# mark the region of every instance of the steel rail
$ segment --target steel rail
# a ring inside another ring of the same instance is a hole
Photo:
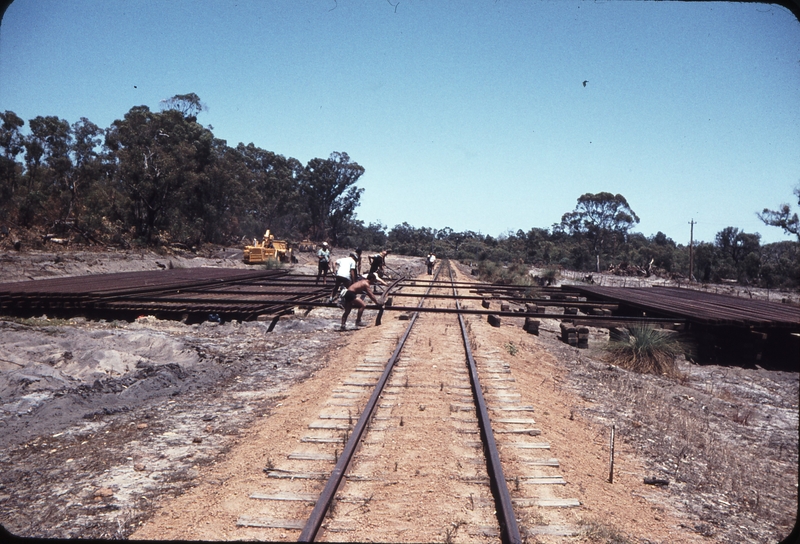
[[[419,313],[417,312],[412,317],[403,335],[400,339],[383,372],[377,383],[369,400],[343,450],[299,537],[297,542],[313,542],[321,526],[325,516],[331,504],[364,433],[372,417],[380,397],[403,347],[410,334]],[[419,304],[420,308],[425,301],[423,298]]]
[[[365,306],[365,310],[377,310],[381,316],[385,311],[433,313],[445,313],[469,315],[494,315],[500,317],[515,317],[519,318],[530,317],[545,319],[600,321],[605,322],[669,324],[683,322],[683,318],[667,318],[624,316],[586,315],[550,313],[539,313],[512,311],[504,311],[469,309],[461,308],[457,309],[413,306],[383,306],[371,304]],[[295,298],[283,299],[249,300],[246,304],[241,299],[213,298],[194,298],[174,297],[154,299],[152,298],[142,299],[150,302],[195,304],[241,305],[245,304],[250,307],[260,305],[271,308],[275,306],[336,307],[335,303],[325,302],[318,302],[313,299],[326,295],[325,293],[319,294],[298,293],[297,296],[307,295],[310,300],[299,300]],[[259,312],[250,308],[247,312],[254,314]],[[457,301],[459,297],[449,297]],[[229,311],[236,310],[232,307]],[[129,301],[136,299],[125,299]]]
[[[542,319],[552,319],[572,321],[578,319],[587,321],[633,323],[671,324],[686,322],[684,318],[671,318],[623,316],[586,315],[555,313],[541,313],[487,310],[470,309],[436,308],[431,307],[425,308],[391,305],[383,308],[387,311],[433,313],[452,313],[464,315],[494,315],[500,317],[514,317],[519,318],[530,317]],[[365,309],[380,310],[381,306],[373,305],[367,305]],[[308,303],[308,305],[323,306],[330,305],[326,303]]]
[[[240,296],[244,295],[253,296],[270,296],[292,294],[317,294],[321,295],[330,294],[330,289],[321,289],[309,290],[303,286],[298,286],[293,289],[266,290],[266,285],[264,289],[229,289],[230,286],[223,285],[218,288],[206,289],[180,289],[180,293],[185,294],[202,294],[218,296],[219,295],[231,295]],[[249,285],[246,287],[253,287]]]
[[[583,295],[606,300],[615,300],[620,305],[637,311],[665,315],[674,315],[686,320],[702,324],[747,327],[751,326],[795,328],[800,330],[800,309],[774,302],[758,301],[725,295],[700,292],[686,289],[664,288],[635,288],[583,287],[579,289]]]
[[[380,304],[380,309],[376,318],[375,322],[376,326],[380,326],[382,322],[382,319],[385,307],[385,303],[388,296],[393,288],[403,280],[398,279],[386,287],[386,288],[381,295]],[[429,294],[432,287],[429,287],[425,294]],[[424,297],[420,300],[422,301],[426,298]],[[421,301],[420,304],[421,307]]]
[[[327,293],[303,293],[282,293],[291,297],[277,299],[253,297],[246,300],[235,298],[228,293],[229,298],[212,293],[207,296],[186,297],[171,295],[152,297],[130,296],[88,299],[79,297],[73,298],[41,297],[10,301],[0,299],[0,310],[21,309],[112,311],[116,310],[135,311],[157,311],[206,313],[243,313],[250,317],[265,313],[273,314],[287,312],[291,308],[335,307],[334,303],[319,300]],[[608,323],[672,324],[687,322],[685,317],[651,317],[542,313],[480,309],[460,309],[394,305],[390,306],[367,305],[365,309],[378,311],[381,319],[386,311],[400,312],[455,313],[466,315],[494,315],[498,317],[550,319],[573,321]]]
[[[168,294],[174,292],[179,293],[185,289],[189,289],[201,287],[213,288],[215,286],[230,286],[240,284],[247,284],[252,281],[280,276],[286,273],[270,271],[263,271],[262,273],[252,276],[237,276],[226,278],[215,278],[208,280],[197,281],[176,285],[153,285],[130,289],[116,291],[111,294],[99,294],[91,293],[92,300],[112,301],[130,299],[135,299],[140,296],[145,295],[156,296],[160,294]]]
[[[313,300],[327,295],[327,293],[287,293],[281,293],[285,296],[289,294],[290,298],[276,299],[260,299],[256,297],[246,300],[239,298],[222,298],[218,295],[213,293],[207,293],[208,296],[197,296],[193,297],[173,296],[166,294],[160,296],[146,297],[130,297],[97,300],[92,302],[99,303],[147,302],[176,303],[198,303],[202,304],[213,303],[227,305],[233,304],[246,305],[261,304],[266,303],[273,304],[296,305],[296,297],[303,296],[308,296]],[[334,305],[330,303],[323,303],[332,307]]]
[[[75,296],[100,297],[151,292],[197,286],[206,286],[260,279],[266,279],[286,274],[280,271],[244,271],[237,269],[223,269],[200,268],[196,269],[176,269],[168,271],[151,271],[119,273],[33,280],[29,282],[21,282],[0,284],[0,294],[49,295],[53,294]]]
[[[494,437],[488,411],[477,372],[477,366],[472,354],[469,339],[463,316],[460,312],[458,317],[474,396],[482,439],[486,449],[487,468],[489,473],[490,483],[495,499],[497,516],[500,526],[502,542],[506,544],[521,544],[522,540],[499,456],[499,452]],[[460,305],[456,297],[456,307],[460,310]],[[453,294],[457,296],[456,287],[453,286]],[[453,273],[450,267],[451,280]]]
[[[272,332],[280,317],[292,313],[294,306],[302,305],[324,295],[299,293],[291,305],[277,305],[273,302],[261,306],[248,315],[248,319],[255,315],[267,313],[274,316],[274,317],[266,332]]]
[[[509,297],[493,298],[488,300],[499,302],[512,302],[520,304],[537,304],[543,306],[556,306],[585,307],[615,309],[619,306],[617,303],[601,302],[576,301],[553,299],[538,298],[518,297]],[[452,299],[457,298],[460,300],[486,300],[487,297],[479,295],[460,295],[430,294],[429,298]],[[415,293],[396,293],[395,296],[413,298],[423,296]]]
[[[502,285],[490,283],[470,282],[454,282],[457,287],[467,287],[471,290],[476,291],[480,290],[493,292],[496,291],[502,292],[507,291],[516,292],[530,290],[542,293],[554,292],[557,293],[563,293],[561,287],[530,285]],[[401,286],[412,285],[420,285],[418,286],[431,285],[445,287],[451,287],[451,282],[444,280],[412,279],[414,278],[401,277],[398,281],[409,282]]]

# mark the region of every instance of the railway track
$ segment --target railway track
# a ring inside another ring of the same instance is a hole
[[[237,517],[237,526],[260,530],[257,538],[308,541],[484,541],[521,542],[523,534],[573,534],[575,527],[526,523],[521,531],[519,518],[530,519],[526,509],[578,507],[578,500],[560,498],[554,489],[566,483],[558,472],[558,461],[548,456],[549,445],[540,439],[533,417],[534,407],[521,403],[511,368],[493,353],[473,349],[466,322],[460,314],[443,318],[432,313],[414,312],[399,340],[392,329],[369,347],[348,378],[332,387],[315,420],[307,422],[296,450],[270,458],[266,468],[267,482],[251,491],[248,512]],[[449,307],[457,312],[458,287],[434,282],[425,286],[403,287],[405,293],[450,294],[453,298],[420,298],[419,307]]]

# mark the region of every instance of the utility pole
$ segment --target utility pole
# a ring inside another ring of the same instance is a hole
[[[695,223],[693,219],[688,223],[691,225],[690,230],[690,236],[689,257],[689,280],[694,282],[693,269],[693,227]]]

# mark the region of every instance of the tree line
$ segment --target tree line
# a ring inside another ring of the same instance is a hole
[[[588,193],[579,197],[574,210],[563,215],[561,222],[550,227],[519,230],[495,237],[472,231],[456,232],[449,228],[415,227],[404,222],[389,229],[380,223],[360,224],[354,233],[343,237],[343,242],[354,247],[383,247],[400,254],[418,256],[433,252],[438,256],[476,263],[522,264],[554,269],[562,268],[590,272],[613,270],[620,274],[657,275],[707,282],[737,281],[741,284],[771,288],[800,288],[800,235],[798,218],[789,205],[783,205],[776,211],[765,210],[759,215],[765,224],[779,227],[796,236],[798,240],[761,245],[759,233],[747,233],[735,227],[727,227],[717,233],[713,242],[698,242],[690,249],[688,245],[678,244],[661,231],[650,237],[630,230],[640,220],[622,195],[602,192],[595,194]],[[800,207],[800,185],[795,191]]]
[[[55,116],[39,116],[28,121],[29,134],[23,134],[24,121],[12,111],[0,113],[0,213],[5,227],[39,228],[59,235],[75,231],[91,242],[101,240],[105,243],[178,244],[189,246],[238,243],[244,237],[260,236],[267,228],[288,238],[328,239],[336,243],[354,217],[363,190],[354,185],[365,171],[344,152],[333,152],[327,159],[315,158],[304,165],[299,161],[249,144],[232,147],[197,122],[197,116],[205,107],[194,93],[164,100],[160,111],[152,111],[146,106],[135,106],[104,130],[84,117],[72,124]]]
[[[363,190],[355,185],[365,171],[344,152],[333,152],[327,159],[315,158],[306,163],[249,144],[232,147],[196,121],[205,107],[194,92],[163,101],[159,112],[137,105],[104,130],[84,117],[72,124],[55,116],[40,116],[29,120],[27,134],[22,132],[25,122],[10,110],[0,114],[0,223],[4,232],[13,227],[80,237],[90,243],[160,245],[196,247],[206,243],[228,245],[259,236],[268,228],[280,238],[326,240],[334,245],[369,250],[384,248],[405,255],[422,256],[432,251],[438,256],[474,262],[514,263],[588,271],[617,270],[688,277],[707,282],[730,280],[768,287],[800,287],[800,220],[788,204],[758,214],[763,222],[797,236],[797,241],[760,245],[760,235],[728,227],[717,233],[714,242],[700,242],[690,249],[659,232],[650,238],[631,230],[640,220],[623,196],[604,192],[579,196],[576,207],[550,228],[519,230],[495,237],[472,231],[457,232],[450,228],[415,227],[404,222],[391,228],[376,222],[366,224],[355,216]],[[794,191],[800,207],[800,184]]]
[[[609,270],[628,275],[659,275],[665,277],[689,279],[690,253],[688,245],[678,244],[662,232],[650,237],[632,231],[598,253],[592,251],[593,243],[583,234],[561,230],[559,225],[551,229],[533,228],[527,231],[519,230],[495,237],[472,231],[456,232],[451,229],[419,228],[403,223],[390,229],[380,224],[365,226],[366,236],[348,236],[343,239],[354,247],[383,247],[395,253],[422,257],[431,251],[440,256],[477,264],[484,263],[522,264],[553,269],[561,268],[594,273],[599,260],[601,272]],[[696,281],[713,283],[734,280],[746,285],[774,288],[800,288],[800,243],[789,241],[761,245],[759,234],[750,234],[728,226],[716,235],[714,242],[700,242],[693,246],[693,275]]]

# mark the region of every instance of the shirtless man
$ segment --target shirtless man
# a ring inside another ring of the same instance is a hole
[[[376,254],[369,256],[368,259],[370,266],[370,273],[374,273],[378,275],[383,275],[384,273],[385,260],[387,255],[389,252],[388,250],[384,250]]]
[[[348,287],[343,298],[343,304],[344,312],[342,318],[340,331],[346,330],[346,321],[353,307],[358,308],[356,322],[356,326],[363,326],[361,318],[366,305],[359,297],[360,294],[366,294],[375,304],[382,305],[372,291],[370,287],[379,282],[375,274],[370,273],[366,279],[357,280]]]

